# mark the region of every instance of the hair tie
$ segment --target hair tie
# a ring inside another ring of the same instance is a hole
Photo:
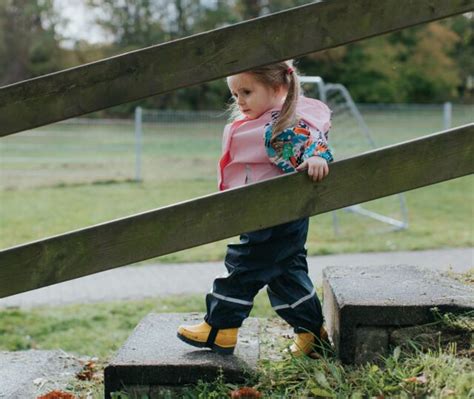
[[[289,75],[293,73],[294,71],[295,70],[291,67],[288,67],[286,71],[287,74]]]

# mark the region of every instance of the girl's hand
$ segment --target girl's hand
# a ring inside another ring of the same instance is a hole
[[[318,156],[314,156],[309,158],[301,164],[296,168],[297,171],[301,171],[307,169],[308,169],[308,174],[313,181],[320,181],[329,174],[329,168],[327,162],[324,158]]]

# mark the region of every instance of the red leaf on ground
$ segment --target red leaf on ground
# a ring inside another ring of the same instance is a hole
[[[249,387],[243,387],[236,390],[235,390],[230,393],[231,397],[231,399],[247,399],[262,398],[262,394],[260,392],[253,388]]]
[[[77,399],[76,396],[70,393],[54,390],[56,391],[52,391],[44,395],[37,397],[37,399]]]
[[[94,362],[90,361],[84,365],[84,366],[82,370],[76,374],[76,377],[81,380],[90,380],[93,378],[96,366]]]

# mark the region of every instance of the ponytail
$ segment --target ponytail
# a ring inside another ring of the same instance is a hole
[[[300,92],[300,84],[298,76],[295,70],[292,66],[288,66],[284,72],[284,78],[288,88],[288,92],[281,110],[279,116],[273,126],[271,142],[273,143],[280,132],[286,128],[295,124],[297,119],[296,114],[296,107]]]

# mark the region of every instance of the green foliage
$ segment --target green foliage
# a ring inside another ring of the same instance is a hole
[[[122,50],[126,51],[155,44],[168,39],[162,26],[163,24],[162,18],[165,6],[164,2],[159,2],[147,0],[129,0],[118,6],[116,0],[87,0],[88,5],[92,11],[99,10],[96,22],[100,26],[107,32],[112,35],[115,45]]]
[[[224,379],[223,373],[220,373],[216,380],[211,382],[199,381],[196,387],[189,388],[184,391],[182,395],[182,399],[225,399],[229,398],[229,392],[235,389],[235,385],[226,383]]]
[[[129,0],[118,5],[115,0],[84,0],[96,18],[96,23],[112,38],[112,42],[93,46],[78,40],[73,50],[61,49],[56,27],[67,22],[61,19],[51,0],[4,0],[0,6],[0,85],[55,71],[60,69],[179,38],[309,3],[309,0],[278,0],[267,2],[248,0],[205,2],[201,0]],[[327,81],[344,83],[350,89],[356,102],[417,102],[474,101],[474,34],[474,18],[468,14],[419,26],[303,57],[299,64],[306,75],[320,75]],[[101,112],[101,115],[128,115],[137,104],[150,108],[221,109],[229,97],[224,79],[194,87],[120,106]]]
[[[461,59],[459,47],[469,51],[462,42],[460,35],[451,28],[451,24],[458,27],[459,31],[465,36],[464,25],[469,18],[464,16],[450,18],[451,23],[434,22],[387,35],[381,36],[346,46],[311,55],[301,60],[300,67],[308,74],[322,75],[327,81],[340,82],[348,87],[356,102],[388,103],[399,102],[432,103],[460,99],[463,94],[467,101],[470,93],[463,88],[468,84],[464,81],[467,71],[462,72],[460,67]]]
[[[469,311],[458,314],[454,314],[450,312],[442,312],[436,307],[431,309],[436,321],[440,323],[449,328],[460,330],[468,331],[474,334],[474,310]],[[469,276],[472,280],[473,274],[472,270],[470,273],[466,273],[465,276]]]
[[[465,16],[457,16],[444,21],[427,24],[300,58],[299,65],[306,75],[320,75],[327,81],[344,83],[348,88],[357,102],[417,102],[428,103],[462,99],[469,100],[474,90],[468,88],[472,73],[472,59],[465,54],[472,54],[472,34],[469,29],[472,25],[472,18]],[[152,3],[145,0],[133,0],[124,8],[111,7],[113,0],[88,0],[91,6],[107,10],[106,16],[98,21],[115,39],[113,51],[118,52],[151,44],[147,39],[153,36],[156,41],[164,41],[220,27],[225,25],[310,3],[306,0],[278,0],[267,3],[249,0],[239,0],[235,2],[217,2],[213,5],[195,0],[175,0],[167,7],[175,12],[158,12],[158,8],[163,8],[161,2]],[[208,109],[221,109],[229,96],[225,81],[219,80],[139,102],[142,106],[156,108]],[[132,107],[122,106],[108,112],[123,114],[130,112]],[[150,29],[154,34],[141,35],[134,27],[140,27],[140,32],[144,29]],[[128,27],[138,20],[142,22]],[[143,10],[138,14],[135,10]]]
[[[474,102],[474,14],[471,13],[470,16],[453,18],[443,21],[447,27],[457,34],[459,38],[451,54],[454,61],[459,71],[459,74],[461,81],[459,88],[460,97],[465,101],[470,103]]]
[[[225,2],[218,2],[213,6],[197,0],[179,0],[167,1],[133,0],[127,1],[123,7],[116,7],[116,0],[87,0],[91,11],[96,9],[101,10],[97,22],[102,28],[114,38],[112,46],[107,49],[107,53],[111,55],[161,43],[232,23],[238,22],[239,18],[234,14],[231,6]],[[145,108],[192,109],[196,110],[209,109],[222,109],[229,96],[225,80],[219,80],[202,84],[198,86],[183,89],[156,97],[152,97],[141,101],[122,105],[100,114],[128,116],[138,104]]]
[[[259,381],[255,386],[269,398],[304,398],[308,397],[345,398],[387,397],[394,398],[425,397],[442,397],[452,395],[456,397],[468,397],[474,378],[472,371],[473,361],[467,358],[457,357],[454,352],[441,350],[436,351],[408,353],[401,352],[399,348],[395,348],[391,355],[381,360],[381,365],[369,364],[361,366],[345,366],[335,359],[327,356],[317,361],[304,358],[286,358],[279,362],[271,361],[263,361]]]
[[[6,84],[44,74],[60,69],[62,65],[60,58],[59,41],[56,31],[56,26],[58,22],[58,17],[53,7],[53,0],[5,0],[0,3],[0,85]]]

